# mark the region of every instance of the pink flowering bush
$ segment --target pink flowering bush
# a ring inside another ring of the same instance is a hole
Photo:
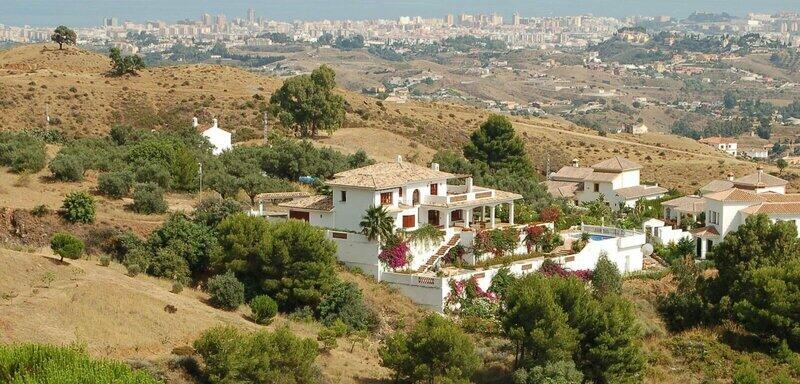
[[[590,281],[592,274],[592,270],[581,270],[571,271],[566,269],[560,265],[550,260],[546,260],[542,265],[538,271],[538,272],[550,277],[556,276],[559,277],[566,277],[573,276],[578,278],[584,281]]]
[[[409,258],[409,247],[407,242],[403,241],[384,248],[381,252],[378,257],[381,262],[393,269],[397,269],[402,268],[408,265],[410,261]]]

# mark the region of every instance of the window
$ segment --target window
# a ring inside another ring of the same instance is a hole
[[[708,216],[710,224],[714,224],[718,225],[719,224],[720,216],[718,212],[714,211],[709,211],[708,214]]]
[[[438,184],[434,183],[435,184],[430,184],[430,195],[434,195],[434,196],[438,195]]]
[[[346,191],[342,190],[340,194],[340,201],[342,202],[346,202],[347,200],[347,195]]]
[[[418,205],[420,202],[420,193],[418,189],[415,189],[412,194],[412,205]]]
[[[403,188],[401,187],[399,188],[398,189],[398,193],[399,197],[403,197]]]
[[[412,228],[416,226],[416,216],[414,215],[404,215],[402,219],[402,222],[403,228]]]
[[[600,191],[600,187],[599,183],[594,183],[594,192],[598,192]]]
[[[393,193],[391,192],[384,192],[380,194],[380,201],[381,205],[392,205],[393,203]]]

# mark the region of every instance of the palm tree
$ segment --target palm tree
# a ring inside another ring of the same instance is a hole
[[[363,234],[371,241],[376,239],[380,242],[390,237],[394,230],[394,220],[388,213],[384,206],[374,206],[374,205],[367,209],[365,214],[362,218],[360,225]]]

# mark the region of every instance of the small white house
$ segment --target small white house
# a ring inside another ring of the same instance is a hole
[[[218,127],[218,120],[215,118],[212,126],[201,133],[209,142],[212,146],[212,152],[214,155],[218,155],[227,150],[232,149],[232,134],[229,132]],[[198,128],[198,123],[197,118],[193,118],[193,127]]]

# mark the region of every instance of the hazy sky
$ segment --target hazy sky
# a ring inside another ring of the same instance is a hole
[[[50,26],[60,24],[75,26],[86,26],[99,25],[104,17],[115,16],[122,20],[144,21],[157,19],[167,21],[189,18],[196,19],[204,12],[215,14],[224,13],[230,18],[243,17],[247,8],[255,8],[258,14],[272,19],[283,20],[303,19],[308,20],[337,19],[393,18],[403,15],[433,17],[440,17],[448,13],[498,12],[508,17],[517,10],[524,16],[572,15],[582,13],[612,16],[641,15],[666,15],[684,17],[695,11],[727,12],[738,15],[754,12],[800,11],[800,0],[573,0],[551,1],[536,0],[518,1],[503,0],[487,1],[463,0],[401,0],[397,1],[379,0],[282,0],[116,0],[0,0],[0,23],[10,25]]]

